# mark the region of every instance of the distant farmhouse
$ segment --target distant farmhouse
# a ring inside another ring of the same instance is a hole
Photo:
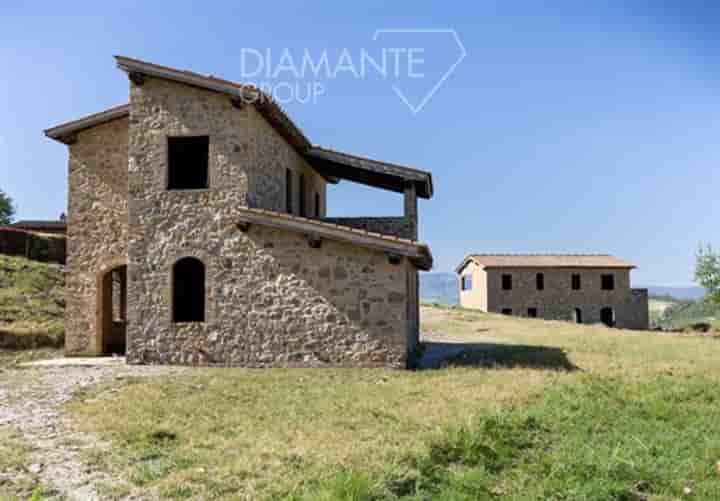
[[[647,329],[649,324],[648,313],[648,294],[646,289],[631,289],[630,284],[630,272],[635,266],[609,255],[474,254],[467,256],[456,270],[460,277],[460,306],[484,311],[525,317],[572,321],[578,323],[602,323],[608,326],[630,329]]]
[[[418,341],[418,271],[432,268],[430,248],[418,241],[417,197],[429,199],[433,193],[431,173],[314,146],[278,104],[258,89],[212,77],[118,56],[117,64],[129,77],[129,103],[45,130],[46,135],[69,146],[68,169],[66,355],[126,354],[129,363],[166,363],[256,366],[410,366]],[[398,217],[328,218],[326,186],[347,180],[402,194],[405,215]],[[347,118],[340,112],[338,124]]]

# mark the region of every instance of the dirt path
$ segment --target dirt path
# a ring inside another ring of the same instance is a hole
[[[122,485],[122,481],[93,470],[92,466],[83,462],[82,457],[84,450],[102,448],[103,444],[91,435],[72,432],[68,422],[60,413],[62,405],[70,400],[77,391],[96,383],[120,381],[127,377],[150,377],[175,373],[184,370],[179,368],[151,366],[126,366],[120,358],[103,365],[73,366],[48,366],[1,370],[0,375],[0,427],[9,426],[19,431],[25,441],[32,449],[25,474],[37,476],[43,484],[55,490],[54,498],[72,500],[101,500],[95,488],[98,482],[110,485]]]

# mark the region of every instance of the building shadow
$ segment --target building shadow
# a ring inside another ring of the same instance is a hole
[[[533,368],[547,370],[570,371],[580,370],[568,358],[564,350],[556,347],[487,343],[457,343],[423,342],[424,350],[416,365],[417,370],[437,369],[455,367]]]

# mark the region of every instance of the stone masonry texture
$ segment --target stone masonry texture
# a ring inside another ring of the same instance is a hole
[[[647,329],[649,324],[647,290],[630,288],[630,271],[626,269],[595,269],[581,268],[573,269],[508,267],[504,268],[483,268],[472,262],[462,270],[461,275],[473,275],[473,288],[469,291],[461,291],[461,306],[500,314],[505,309],[511,309],[514,316],[528,316],[528,308],[536,308],[539,319],[574,321],[575,308],[581,309],[583,323],[600,323],[600,310],[606,307],[612,308],[615,314],[617,327],[631,329]],[[606,273],[615,276],[615,286],[613,290],[602,290],[600,277]],[[512,275],[512,290],[502,290],[502,274]],[[570,277],[578,273],[581,277],[581,290],[573,290]],[[545,286],[543,290],[536,290],[536,273],[543,273]]]
[[[130,84],[130,117],[82,131],[70,149],[69,171],[67,355],[100,354],[102,350],[97,318],[99,277],[115,267],[127,264],[127,356],[130,363],[167,363],[251,366],[365,366],[406,367],[417,340],[417,270],[405,259],[393,265],[383,252],[345,243],[324,240],[319,248],[311,248],[303,234],[254,225],[244,232],[236,226],[239,208],[250,207],[286,212],[286,169],[293,172],[293,213],[300,214],[298,190],[301,176],[305,179],[305,214],[314,216],[315,194],[319,197],[322,218],[326,211],[326,183],[253,107],[234,108],[227,96],[161,79],[147,78],[142,85]],[[209,189],[173,191],[167,189],[167,137],[209,135]],[[173,323],[171,316],[173,264],[190,255],[202,261],[205,267],[205,322]],[[401,233],[402,223],[389,224]]]

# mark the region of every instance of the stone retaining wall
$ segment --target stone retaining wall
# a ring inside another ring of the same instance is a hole
[[[66,240],[64,236],[60,235],[45,235],[25,230],[8,227],[0,227],[0,254],[19,256],[38,261],[65,264],[66,258]]]

